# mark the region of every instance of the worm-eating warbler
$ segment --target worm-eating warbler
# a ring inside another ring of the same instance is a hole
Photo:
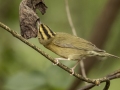
[[[77,60],[78,62],[82,59],[86,58],[87,57],[95,56],[104,57],[111,57],[120,58],[116,56],[108,53],[106,53],[106,51],[100,49],[95,46],[95,45],[88,41],[76,36],[71,35],[67,33],[58,32],[56,33],[51,30],[47,25],[41,24],[40,24],[38,28],[39,29],[38,34],[38,38],[40,43],[45,47],[63,58],[56,58],[57,62],[58,65],[58,60]],[[74,68],[78,65],[76,64],[72,69],[73,74],[74,72]]]

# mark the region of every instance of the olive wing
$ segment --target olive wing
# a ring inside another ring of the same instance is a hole
[[[95,45],[88,41],[78,37],[65,33],[57,33],[57,35],[56,35],[54,40],[53,41],[54,44],[60,47],[65,48],[69,48],[81,50],[90,51],[94,51],[101,52],[102,51],[103,53],[103,50],[98,49]]]

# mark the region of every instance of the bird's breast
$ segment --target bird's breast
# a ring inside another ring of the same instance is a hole
[[[66,59],[70,58],[69,59],[77,60],[81,58],[84,53],[84,56],[86,52],[87,53],[86,51],[82,50],[75,49],[63,47],[58,46],[52,43],[48,44],[50,45],[44,46],[47,48],[58,55],[64,58],[68,58]]]

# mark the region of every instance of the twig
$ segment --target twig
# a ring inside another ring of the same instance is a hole
[[[83,60],[81,60],[80,63],[80,67],[82,76],[87,77],[86,74],[84,64]]]
[[[106,76],[109,77],[120,73],[120,69],[116,71]]]
[[[95,86],[94,84],[90,84],[82,88],[81,88],[77,90],[89,90]]]
[[[68,0],[65,0],[66,11],[69,23],[72,30],[73,35],[77,36],[76,30],[73,24],[73,23],[70,12],[69,7]],[[84,67],[84,63],[82,59],[80,62],[80,66],[81,72],[84,77],[86,77],[85,68]]]
[[[106,84],[103,90],[108,90],[110,86],[110,81],[108,81],[110,80],[106,81]]]
[[[73,23],[70,12],[68,2],[68,0],[65,0],[66,11],[69,23],[73,33],[73,35],[77,36],[77,34],[74,26]]]
[[[93,88],[94,87],[96,86],[94,84],[90,84],[82,88],[78,89],[79,90],[89,90]],[[110,81],[108,81],[110,80],[106,81],[106,84],[103,90],[108,90],[110,85]]]
[[[117,73],[117,74],[109,76],[110,77],[105,77],[108,78],[110,80],[120,78],[120,73]]]
[[[120,78],[120,69],[118,70],[117,70],[113,73],[110,74],[103,78],[99,79],[101,84],[103,81],[104,83],[104,78],[106,80],[106,84],[103,90],[108,90],[110,86],[110,80],[111,80],[115,79]],[[92,84],[88,84],[90,85],[87,85],[77,90],[88,90],[94,87],[96,85]]]

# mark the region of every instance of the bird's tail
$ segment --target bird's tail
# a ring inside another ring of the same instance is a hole
[[[101,53],[101,56],[106,57],[110,57],[119,58],[120,60],[120,57],[119,56],[115,56],[115,55],[104,52],[105,53]]]

